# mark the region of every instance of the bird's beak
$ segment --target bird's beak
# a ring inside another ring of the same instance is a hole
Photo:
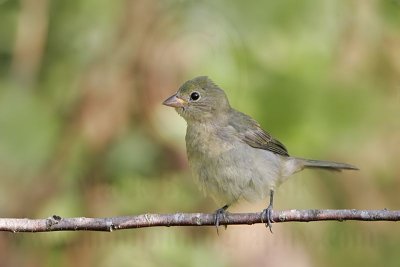
[[[176,96],[178,95],[174,94],[163,102],[162,104],[168,106],[172,107],[177,108],[183,107],[186,103],[186,101]]]

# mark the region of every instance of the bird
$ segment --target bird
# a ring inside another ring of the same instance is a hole
[[[177,92],[164,101],[163,105],[173,107],[186,122],[187,126],[185,139],[188,162],[193,174],[195,182],[206,195],[210,195],[221,208],[215,210],[215,225],[218,229],[221,220],[226,214],[228,207],[242,199],[252,202],[269,197],[269,204],[262,212],[262,218],[265,218],[265,225],[272,233],[272,218],[274,194],[278,186],[294,174],[304,169],[323,169],[331,171],[352,170],[359,170],[354,166],[349,164],[329,161],[315,160],[290,156],[284,145],[261,127],[255,119],[231,107],[226,93],[207,76],[200,76],[184,82],[180,87]]]

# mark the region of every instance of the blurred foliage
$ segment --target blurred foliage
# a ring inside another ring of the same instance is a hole
[[[210,212],[217,208],[210,199],[204,198],[193,184],[187,166],[184,145],[185,123],[175,112],[161,105],[162,100],[173,93],[186,80],[198,75],[208,75],[227,92],[233,106],[251,115],[287,146],[292,155],[349,162],[360,167],[361,171],[332,174],[321,172],[303,172],[282,186],[276,197],[276,209],[317,208],[399,209],[398,193],[400,186],[399,147],[400,121],[400,2],[396,0],[261,1],[123,0],[114,1],[96,0],[71,1],[63,0],[0,0],[0,179],[0,210],[3,217],[47,217],[53,214],[64,216],[113,216],[151,212]],[[399,265],[398,246],[400,235],[391,223],[326,222],[305,224],[276,224],[273,236],[260,225],[230,227],[218,237],[213,228],[162,228],[103,233],[0,234],[0,266],[265,266],[354,266]],[[240,203],[232,211],[258,211],[264,205]]]

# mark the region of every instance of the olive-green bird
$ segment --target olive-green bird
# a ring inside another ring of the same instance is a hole
[[[163,104],[174,108],[187,121],[186,144],[187,153],[189,164],[195,177],[196,182],[205,193],[210,195],[222,207],[216,211],[215,223],[217,227],[221,218],[229,206],[242,198],[249,201],[266,198],[269,193],[270,201],[268,206],[263,212],[263,216],[266,220],[266,225],[271,231],[273,199],[274,191],[281,183],[285,181],[293,174],[307,168],[316,168],[336,171],[345,170],[358,170],[355,166],[343,163],[306,159],[289,156],[288,152],[284,145],[262,129],[259,123],[250,117],[232,108],[224,91],[214,83],[206,76],[200,76],[186,82],[179,88],[178,92],[165,100]]]

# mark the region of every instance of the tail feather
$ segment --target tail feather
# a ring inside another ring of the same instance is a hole
[[[304,168],[313,168],[324,169],[333,171],[350,170],[359,170],[358,168],[352,165],[344,163],[333,162],[329,161],[314,160],[306,159],[298,159],[302,161]]]

